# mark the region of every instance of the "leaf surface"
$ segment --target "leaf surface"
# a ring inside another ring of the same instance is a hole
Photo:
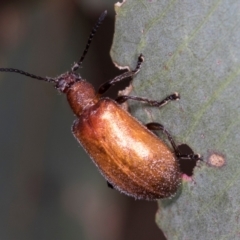
[[[181,97],[180,101],[170,103],[160,109],[130,101],[131,113],[144,123],[153,122],[160,122],[170,131],[177,143],[186,143],[197,153],[203,155],[204,161],[195,168],[193,179],[183,181],[182,187],[173,199],[159,200],[159,210],[156,217],[158,226],[162,229],[168,239],[240,239],[240,158],[240,136],[239,132],[240,114],[240,2],[236,0],[228,1],[211,0],[207,1],[190,0],[182,1],[150,1],[127,0],[123,3],[115,5],[116,14],[115,34],[111,54],[113,60],[118,66],[134,68],[140,53],[144,55],[145,60],[140,71],[133,81],[133,90],[131,94],[156,100],[160,100],[174,92],[178,92]],[[210,163],[213,158],[225,162],[220,168]]]

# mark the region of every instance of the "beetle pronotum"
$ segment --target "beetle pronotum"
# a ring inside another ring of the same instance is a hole
[[[18,69],[10,68],[0,68],[1,72],[15,72],[36,79],[48,82],[53,83],[59,91],[66,94],[69,104],[77,118],[73,125],[72,130],[75,137],[83,147],[92,159],[108,182],[108,185],[138,199],[146,199],[150,200],[171,197],[176,193],[178,187],[181,182],[181,172],[179,168],[178,160],[182,159],[199,160],[200,156],[191,152],[188,154],[182,154],[180,147],[176,145],[170,134],[161,124],[153,122],[145,125],[142,124],[127,112],[121,108],[120,104],[128,100],[134,100],[144,102],[152,106],[161,107],[168,103],[179,99],[179,95],[174,93],[159,101],[155,101],[135,96],[130,96],[126,95],[117,97],[116,101],[100,96],[104,93],[113,85],[129,77],[133,77],[139,72],[143,59],[143,54],[139,55],[137,64],[134,70],[126,72],[108,81],[101,85],[97,92],[94,90],[93,86],[76,73],[85,58],[94,35],[108,12],[104,11],[101,15],[91,32],[87,44],[79,61],[72,66],[71,70],[55,78],[37,76]],[[151,130],[160,130],[166,135],[172,146],[173,151],[151,131]]]

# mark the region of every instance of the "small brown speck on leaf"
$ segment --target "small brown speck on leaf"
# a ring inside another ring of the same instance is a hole
[[[212,153],[214,154],[211,154],[208,161],[210,164],[211,165],[217,167],[222,167],[225,163],[225,158],[223,156],[216,153]]]

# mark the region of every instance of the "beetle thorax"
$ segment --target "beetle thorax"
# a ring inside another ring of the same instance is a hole
[[[66,91],[68,101],[74,113],[78,116],[80,116],[81,115],[83,110],[90,107],[94,105],[99,101],[99,97],[95,91],[95,90],[91,84],[84,80],[80,80],[72,85],[68,90],[67,93]]]

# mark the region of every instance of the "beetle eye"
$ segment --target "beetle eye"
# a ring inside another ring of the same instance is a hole
[[[69,85],[64,78],[62,78],[58,80],[55,86],[58,90],[64,93],[66,92],[69,87]]]

